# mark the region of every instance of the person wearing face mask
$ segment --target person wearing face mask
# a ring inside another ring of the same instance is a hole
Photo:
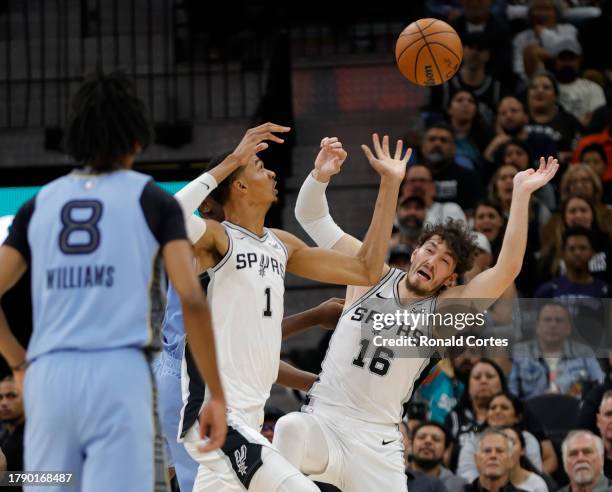
[[[582,47],[576,38],[563,38],[553,47],[552,52],[554,57],[553,64],[554,73],[559,83],[559,103],[566,111],[576,117],[585,128],[590,124],[593,112],[606,104],[605,94],[601,86],[592,81],[579,76],[582,60]]]

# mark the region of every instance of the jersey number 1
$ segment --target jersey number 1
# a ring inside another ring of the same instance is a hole
[[[266,317],[270,317],[272,316],[271,305],[271,289],[272,288],[268,287],[265,289],[266,303],[266,308],[263,312],[263,316]]]
[[[380,376],[385,376],[391,366],[391,360],[394,356],[394,352],[388,348],[382,347],[377,347],[374,352],[372,358],[368,367],[371,372]],[[370,343],[369,339],[362,339],[360,342],[360,350],[358,355],[352,362],[352,364],[358,367],[363,368],[365,364],[364,360],[366,356]]]

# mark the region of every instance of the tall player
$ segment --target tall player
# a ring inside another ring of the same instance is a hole
[[[177,441],[182,401],[180,376],[185,334],[183,324],[183,318],[180,300],[174,288],[170,283],[168,290],[166,309],[162,328],[163,350],[153,365],[158,387],[160,420],[167,448],[170,465],[174,470],[181,490],[192,491],[199,464],[187,452],[183,444]],[[336,300],[331,299],[312,309],[286,317],[282,322],[283,339],[313,326],[320,325],[333,330],[342,310],[342,304]],[[294,368],[281,361],[279,367],[279,376],[277,383],[305,391],[309,390],[317,376],[310,373]],[[197,208],[201,217],[219,222],[224,220],[223,208],[210,196]],[[181,204],[186,198],[186,190],[180,190],[175,197]],[[211,163],[212,168],[223,161],[226,155],[213,159]],[[197,271],[204,283],[208,282],[208,274],[204,271]],[[203,249],[198,249],[195,253],[202,253]],[[194,237],[194,243],[200,238]],[[194,217],[193,221],[199,221]]]
[[[259,432],[263,421],[263,408],[278,373],[283,312],[284,280],[286,271],[315,280],[333,283],[347,282],[356,285],[369,285],[379,280],[390,235],[398,192],[410,151],[402,158],[401,144],[393,159],[389,154],[387,136],[381,145],[376,134],[373,139],[378,159],[372,164],[382,177],[375,210],[375,218],[365,242],[355,255],[348,255],[325,249],[309,247],[290,233],[264,228],[265,213],[276,200],[275,176],[256,155],[268,146],[264,139],[282,144],[282,139],[274,134],[288,132],[289,128],[268,123],[248,131],[238,147],[223,162],[188,185],[181,199],[186,214],[190,219],[189,229],[200,233],[195,245],[199,271],[209,271],[208,290],[218,344],[220,369],[228,403],[228,437],[221,451],[203,454],[197,451],[198,434],[196,418],[202,404],[207,398],[207,391],[192,370],[190,354],[186,349],[184,368],[181,376],[184,398],[180,436],[190,454],[200,464],[194,491],[216,491],[287,492],[316,491],[317,487],[276,452]],[[202,221],[190,216],[212,189],[213,196],[223,207],[226,220],[221,224],[211,220]]]
[[[515,176],[512,203],[506,233],[496,266],[476,276],[468,285],[453,287],[456,277],[469,269],[476,249],[469,232],[462,224],[452,221],[427,227],[411,257],[411,263],[407,272],[386,267],[383,279],[369,288],[348,286],[344,311],[334,333],[318,379],[309,393],[309,403],[302,412],[289,414],[278,421],[275,430],[274,444],[289,461],[312,478],[352,492],[369,492],[373,490],[406,491],[401,435],[397,429],[402,416],[402,406],[410,397],[416,381],[428,365],[429,349],[407,357],[388,347],[376,347],[363,328],[374,307],[381,309],[382,299],[388,299],[394,313],[399,307],[413,312],[432,313],[441,299],[485,299],[477,306],[482,309],[491,304],[508,288],[520,271],[527,240],[528,206],[531,194],[551,180],[558,168],[557,160],[542,158],[539,169],[523,171]],[[338,143],[336,138],[324,139],[313,171],[301,188],[296,207],[296,217],[315,242],[348,254],[355,254],[361,243],[341,230],[329,215],[325,191],[331,176],[339,172],[346,153],[338,147],[330,150],[330,142]],[[426,336],[437,336],[429,326],[414,327]]]
[[[8,238],[0,250],[0,295],[7,291],[30,266],[32,278],[33,332],[26,354],[9,329],[5,316],[0,310],[0,351],[20,379],[25,375],[24,395],[27,421],[25,436],[25,470],[56,471],[73,473],[72,483],[57,483],[48,490],[82,490],[88,492],[116,490],[142,491],[167,490],[164,466],[159,466],[164,475],[155,475],[154,457],[163,456],[154,421],[155,392],[149,363],[150,353],[158,344],[161,321],[163,262],[180,299],[193,355],[210,386],[211,398],[199,421],[204,436],[211,429],[208,451],[221,446],[225,436],[225,401],[219,377],[209,309],[192,266],[193,256],[185,231],[182,210],[174,199],[154,185],[150,177],[131,171],[135,155],[152,142],[152,129],[145,106],[137,97],[132,82],[119,72],[105,76],[100,74],[84,83],[76,94],[66,132],[67,151],[84,167],[50,183],[18,211]]]

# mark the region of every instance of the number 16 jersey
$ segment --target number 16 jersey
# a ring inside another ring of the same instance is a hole
[[[229,240],[228,251],[217,265],[207,271],[207,277],[203,282],[211,308],[219,370],[228,408],[262,413],[264,405],[270,394],[271,387],[278,375],[282,334],[282,322],[284,310],[284,280],[288,254],[285,246],[272,231],[264,227],[264,234],[260,237],[248,230],[225,220],[223,224]],[[187,349],[181,376],[184,408],[182,412],[181,435],[185,434],[194,423],[207,396],[205,389]]]

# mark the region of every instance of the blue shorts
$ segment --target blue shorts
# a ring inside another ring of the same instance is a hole
[[[44,487],[48,492],[59,491],[107,492],[111,490],[124,490],[134,492],[169,491],[162,440],[156,438],[153,378],[147,357],[141,350],[130,348],[96,351],[63,351],[44,355],[33,362],[27,369],[24,386],[24,401],[26,417],[24,464],[27,471],[58,471],[74,473],[71,485]],[[39,487],[26,487],[25,491],[39,490]]]
[[[198,468],[198,464],[188,453],[182,443],[177,442],[177,438],[180,419],[180,414],[183,404],[182,400],[180,376],[181,372],[181,360],[164,351],[154,362],[153,367],[158,389],[160,421],[163,434],[165,438],[170,464],[174,466],[181,491],[192,491]]]

